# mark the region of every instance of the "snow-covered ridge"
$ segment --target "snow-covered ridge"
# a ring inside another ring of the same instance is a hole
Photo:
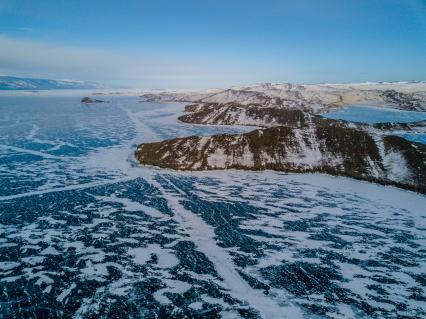
[[[304,85],[285,83],[268,83],[222,89],[214,89],[203,91],[164,91],[147,93],[141,96],[144,100],[167,101],[173,101],[223,104],[232,102],[244,105],[253,104],[259,104],[264,106],[287,107],[296,107],[302,109],[308,109],[316,113],[323,112],[331,108],[340,107],[352,103],[369,103],[381,106],[391,107],[409,110],[426,111],[426,82],[393,82],[391,83],[364,83],[342,84],[312,84]]]
[[[153,143],[140,144],[136,152],[136,157],[140,163],[150,165],[181,170],[203,170],[236,168],[240,169],[259,170],[270,169],[289,172],[323,172],[335,175],[341,175],[388,184],[396,185],[426,193],[426,147],[415,145],[397,136],[382,136],[343,123],[326,121],[301,127],[278,126],[262,129],[239,135],[218,135],[206,137],[193,136]]]
[[[85,81],[65,80],[38,79],[30,78],[25,78],[6,76],[0,76],[0,90],[35,90],[58,89],[89,89],[102,88],[102,86],[94,82]]]
[[[268,106],[263,106],[259,104],[253,104],[243,105],[231,102],[226,104],[210,103],[193,104],[185,107],[185,109],[188,113],[178,118],[181,122],[196,124],[219,125],[244,125],[266,127],[285,125],[289,125],[295,127],[305,126],[313,117],[318,117],[302,110],[296,107],[292,108],[287,108]]]

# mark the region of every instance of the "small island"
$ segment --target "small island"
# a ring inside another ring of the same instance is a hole
[[[84,97],[81,101],[81,103],[89,104],[94,103],[104,103],[104,101],[96,99],[93,99],[89,97]]]

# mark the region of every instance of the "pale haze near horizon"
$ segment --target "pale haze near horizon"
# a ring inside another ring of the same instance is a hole
[[[156,88],[201,88],[267,82],[294,82],[299,83],[426,80],[426,0],[397,0],[320,1],[306,0],[298,1],[202,1],[158,1],[154,3],[145,1],[44,1],[40,3],[32,1],[0,0],[0,74],[5,75],[42,78],[88,80],[112,86]]]

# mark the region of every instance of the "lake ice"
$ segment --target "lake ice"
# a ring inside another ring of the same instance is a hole
[[[214,172],[177,172],[137,166],[132,155],[138,143],[189,135],[244,132],[253,128],[190,125],[176,122],[184,106],[176,103],[139,103],[136,97],[108,97],[109,103],[82,106],[80,94],[0,95],[0,318],[70,317],[83,318],[120,316],[126,318],[219,318],[359,318],[370,317],[391,318],[400,317],[421,318],[426,316],[425,263],[426,196],[411,192],[349,179],[317,174],[286,174],[271,172],[218,171]]]
[[[355,122],[368,123],[370,124],[386,122],[402,123],[406,123],[426,120],[426,112],[405,111],[394,109],[379,107],[364,106],[350,105],[340,110],[327,113],[323,114],[324,117],[334,119],[340,119]]]
[[[405,111],[380,107],[363,106],[351,105],[353,106],[348,106],[341,110],[331,112],[323,114],[323,117],[334,119],[338,119],[355,122],[366,123],[370,124],[387,122],[400,123],[407,123],[421,121],[426,121],[426,112]],[[398,134],[398,135],[408,140],[415,142],[426,144],[426,134],[422,133]]]

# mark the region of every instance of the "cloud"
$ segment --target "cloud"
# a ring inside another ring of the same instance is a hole
[[[58,79],[68,79],[91,80],[113,85],[156,87],[160,86],[181,87],[191,85],[210,73],[218,72],[207,67],[169,57],[152,57],[144,55],[129,54],[121,52],[103,51],[104,50],[63,46],[31,40],[14,38],[0,35],[0,74],[34,77],[40,77]]]
[[[17,29],[24,32],[33,32],[34,30],[33,28],[27,27],[21,27]]]

